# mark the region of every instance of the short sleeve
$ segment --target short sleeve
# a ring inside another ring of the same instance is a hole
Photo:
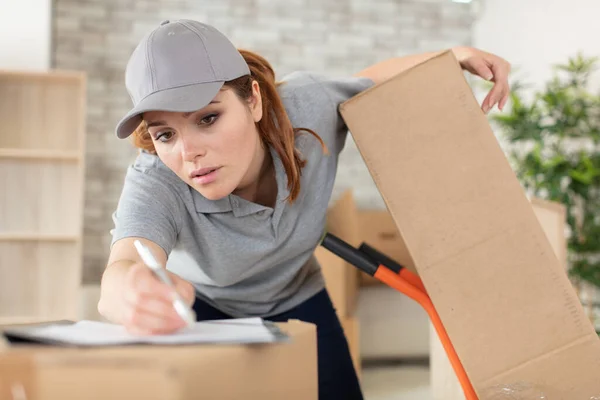
[[[313,75],[313,79],[319,83],[328,99],[331,103],[333,108],[332,118],[335,118],[334,124],[335,126],[335,141],[337,144],[336,148],[338,153],[343,149],[348,132],[348,128],[339,111],[339,105],[365,90],[369,89],[375,84],[371,79],[364,77],[352,77],[330,78],[317,75]]]
[[[333,78],[321,77],[317,75],[313,75],[314,79],[319,82],[331,100],[337,108],[342,103],[374,85],[374,83],[371,79],[364,77],[349,77]]]
[[[111,246],[118,240],[129,237],[141,237],[151,241],[163,248],[168,256],[175,245],[181,225],[181,211],[183,207],[179,195],[156,171],[139,167],[134,164],[128,168],[124,181],[124,185],[115,211],[112,216],[114,225],[110,232],[112,236]]]

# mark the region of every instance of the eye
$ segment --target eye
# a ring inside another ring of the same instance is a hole
[[[172,138],[173,134],[173,132],[171,131],[164,131],[157,133],[155,137],[157,139],[154,139],[162,142],[166,142]]]
[[[215,113],[213,113],[205,116],[198,121],[198,125],[210,125],[214,123],[218,119],[219,115]]]

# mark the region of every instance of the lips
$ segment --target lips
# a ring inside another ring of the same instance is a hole
[[[192,171],[189,176],[192,179],[200,177],[205,176],[219,169],[221,167],[205,167],[207,168],[203,168]]]

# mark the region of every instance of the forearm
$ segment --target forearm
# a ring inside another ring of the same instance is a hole
[[[376,85],[394,76],[419,64],[441,53],[442,52],[428,52],[400,57],[394,57],[370,66],[355,75],[370,78]],[[461,48],[452,48],[452,50],[457,57],[460,57],[461,52]]]
[[[123,316],[118,314],[119,307],[115,307],[121,296],[123,296],[125,284],[125,278],[131,266],[137,263],[133,260],[118,260],[107,266],[102,276],[101,284],[100,297],[98,308],[99,313],[105,318],[111,321],[116,322],[120,321]]]

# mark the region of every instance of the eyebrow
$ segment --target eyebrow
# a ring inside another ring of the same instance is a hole
[[[147,128],[152,127],[169,125],[164,121],[160,120],[158,121],[152,121],[147,123]],[[191,115],[195,113],[196,112],[187,112],[183,114],[183,117],[187,119]],[[209,105],[214,104],[220,103],[220,101],[214,100],[209,103]]]

